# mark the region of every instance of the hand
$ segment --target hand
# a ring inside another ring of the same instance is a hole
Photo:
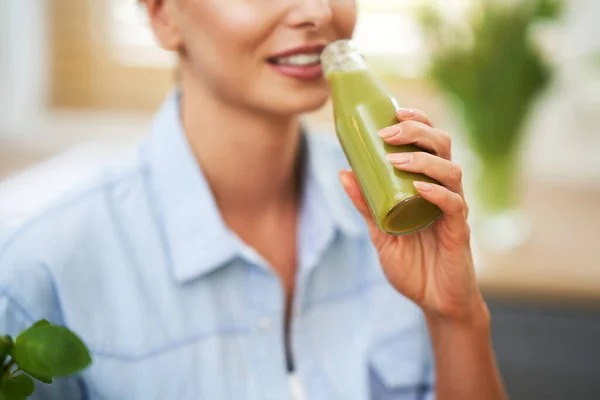
[[[368,224],[372,241],[376,247],[386,277],[398,291],[421,307],[427,316],[461,321],[479,317],[488,312],[476,283],[470,244],[470,230],[467,220],[468,210],[463,194],[461,168],[451,160],[451,139],[447,133],[433,127],[427,116],[423,112],[403,109],[398,111],[399,124],[384,129],[378,133],[390,145],[414,144],[429,152],[400,153],[388,155],[388,160],[398,169],[428,175],[442,185],[437,185],[420,182],[415,182],[415,187],[422,197],[438,206],[443,212],[442,217],[428,228],[406,236],[393,236],[385,233],[375,223],[354,174],[349,171],[341,171],[340,178],[347,193]]]

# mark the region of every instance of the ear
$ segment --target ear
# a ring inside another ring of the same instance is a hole
[[[182,46],[182,41],[176,11],[176,1],[172,0],[141,0],[141,2],[146,8],[148,17],[155,35],[162,48],[171,51],[178,51]]]

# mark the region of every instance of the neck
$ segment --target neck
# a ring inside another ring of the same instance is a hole
[[[184,82],[187,89],[182,92],[181,105],[182,121],[187,138],[201,166],[219,207],[224,214],[260,216],[267,209],[279,209],[286,208],[297,201],[299,182],[297,171],[297,158],[300,142],[300,126],[298,117],[275,117],[259,113],[220,101],[205,91]]]

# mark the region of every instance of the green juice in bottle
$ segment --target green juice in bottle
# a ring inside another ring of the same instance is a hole
[[[369,69],[364,59],[357,50],[355,44],[349,40],[339,40],[328,45],[321,56],[321,60],[326,76],[330,83],[337,136],[349,162],[357,178],[375,221],[382,230],[393,235],[401,235],[411,233],[426,227],[442,215],[440,209],[420,196],[413,185],[413,181],[438,182],[424,175],[397,170],[385,157],[391,153],[424,151],[415,145],[405,145],[395,146],[385,143],[377,132],[383,128],[399,123],[396,116],[397,102]]]

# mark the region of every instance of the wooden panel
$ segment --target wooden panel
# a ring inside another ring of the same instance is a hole
[[[102,23],[102,15],[91,15],[106,2],[98,0],[92,11],[91,2],[87,0],[51,0],[51,59],[52,63],[50,97],[51,107],[64,108],[125,109],[152,110],[156,108],[174,83],[174,72],[168,69],[133,67],[121,65],[111,58],[99,30],[92,26],[92,21]]]
[[[525,191],[524,206],[530,216],[533,228],[531,240],[521,248],[511,253],[502,255],[482,254],[479,260],[480,266],[478,277],[481,287],[487,295],[503,298],[555,298],[564,301],[581,301],[598,302],[600,298],[600,226],[597,221],[600,210],[600,191],[593,188],[571,188],[537,184],[527,186]]]

